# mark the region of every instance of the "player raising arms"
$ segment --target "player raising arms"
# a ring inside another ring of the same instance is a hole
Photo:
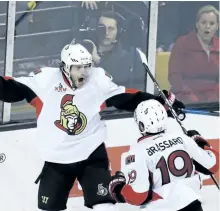
[[[141,102],[135,111],[134,117],[140,131],[143,136],[139,139],[137,144],[131,146],[129,151],[122,154],[121,161],[121,172],[117,171],[109,185],[109,190],[113,198],[117,201],[123,203],[127,203],[138,206],[143,205],[147,211],[203,211],[199,199],[198,191],[201,187],[200,177],[195,168],[207,174],[215,173],[218,169],[219,156],[217,152],[213,150],[207,141],[203,139],[197,131],[193,130],[188,131],[188,136],[182,133],[170,133],[166,132],[167,120],[167,114],[164,108],[158,101],[152,100]]]
[[[126,88],[115,84],[110,76],[101,68],[96,68],[92,67],[92,56],[84,47],[78,44],[65,45],[61,53],[61,68],[55,68],[46,67],[31,73],[28,77],[12,78],[7,78],[0,77],[0,100],[11,103],[21,101],[25,99],[32,105],[36,107],[37,119],[37,143],[40,155],[45,162],[45,164],[39,177],[36,182],[40,181],[38,196],[38,206],[40,210],[54,211],[65,210],[69,194],[75,180],[77,178],[82,187],[86,206],[96,211],[116,211],[115,203],[108,191],[108,185],[111,179],[109,167],[109,162],[104,142],[106,139],[106,125],[100,118],[101,105],[105,102],[107,107],[113,106],[116,108],[130,111],[134,111],[139,103],[145,100],[156,99],[162,103],[161,97],[142,92],[133,93],[126,93]],[[180,101],[176,100],[171,96],[173,105],[175,109],[183,108],[184,106]]]

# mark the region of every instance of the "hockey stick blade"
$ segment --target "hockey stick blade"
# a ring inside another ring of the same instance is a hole
[[[146,56],[140,49],[136,48],[136,49],[140,56],[141,60],[142,63],[146,71],[152,80],[155,86],[159,92],[161,96],[167,105],[173,116],[179,124],[185,134],[187,135],[187,131],[183,126],[181,122],[169,101],[163,92],[160,88],[159,85],[154,77],[151,72],[148,66],[148,64]],[[211,174],[210,176],[218,189],[219,191],[220,189],[219,185],[218,183],[214,176],[214,175]]]

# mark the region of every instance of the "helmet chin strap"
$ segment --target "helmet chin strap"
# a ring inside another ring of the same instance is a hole
[[[75,89],[78,87],[75,87],[74,83],[71,78],[71,77],[67,75],[65,71],[62,71],[65,77],[69,83],[69,86],[70,84],[71,88]]]
[[[72,89],[76,89],[77,88],[74,83],[70,76],[71,75],[66,72],[68,71],[66,71],[64,66],[60,68],[62,68],[62,71],[66,78],[69,83],[69,85],[70,85]]]

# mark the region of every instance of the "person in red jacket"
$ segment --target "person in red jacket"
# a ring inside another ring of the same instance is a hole
[[[169,62],[169,80],[172,86],[172,92],[174,92],[178,98],[188,103],[194,103],[219,102],[219,38],[215,35],[219,25],[219,11],[213,6],[208,5],[203,7],[198,11],[197,15],[196,26],[196,30],[192,31],[188,34],[179,38],[176,42],[172,50]]]

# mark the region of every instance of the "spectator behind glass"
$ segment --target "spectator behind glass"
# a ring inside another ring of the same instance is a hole
[[[139,61],[139,66],[135,63],[136,52],[129,52],[122,48],[121,39],[123,39],[123,33],[126,33],[125,24],[126,19],[118,13],[111,11],[104,11],[98,19],[98,28],[96,36],[96,40],[94,42],[88,39],[84,40],[84,42],[92,44],[92,52],[91,52],[95,66],[100,66],[113,76],[114,80],[121,85],[122,85],[143,90],[145,85],[143,78],[144,78],[144,71],[142,66]],[[134,70],[134,62],[135,64],[135,73]],[[140,73],[136,72],[140,70]]]
[[[169,63],[169,80],[172,86],[172,91],[176,94],[178,98],[182,100],[186,103],[198,103],[219,102],[219,38],[215,35],[219,25],[219,13],[217,9],[212,6],[208,5],[201,8],[198,12],[196,18],[196,30],[191,32],[188,34],[179,38],[173,47],[170,58]]]

